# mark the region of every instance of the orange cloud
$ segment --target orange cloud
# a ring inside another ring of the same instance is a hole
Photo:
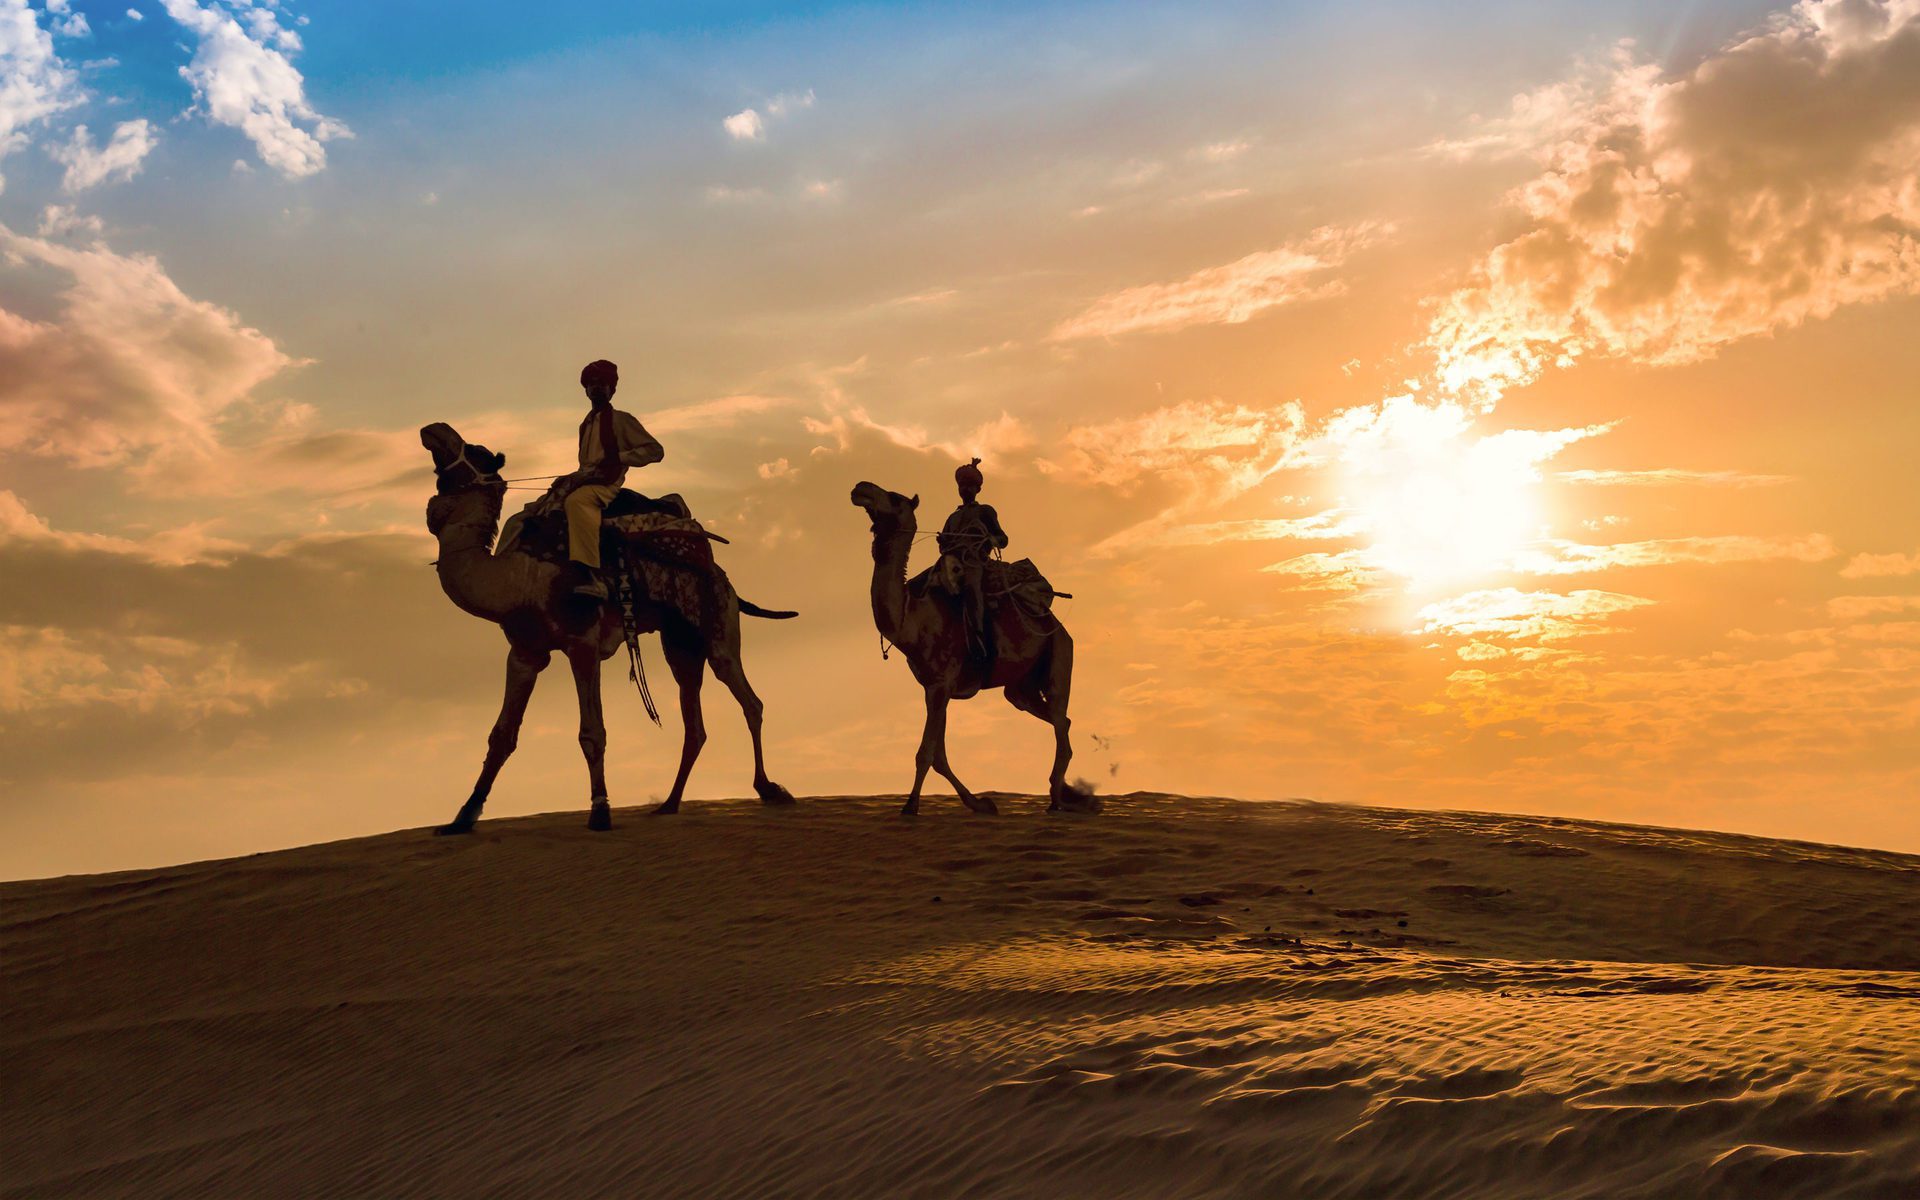
[[[1141,332],[1168,332],[1196,325],[1243,323],[1275,307],[1338,294],[1345,284],[1329,275],[1354,253],[1380,241],[1389,231],[1385,226],[1368,224],[1348,227],[1323,227],[1305,238],[1271,250],[1256,252],[1222,266],[1204,269],[1176,282],[1132,287],[1102,297],[1078,315],[1056,325],[1049,336],[1054,341],[1109,337]]]
[[[1842,307],[1920,290],[1920,194],[1914,164],[1920,161],[1920,89],[1912,86],[1920,10],[1905,0],[1807,0],[1757,33],[1724,48],[1685,75],[1670,79],[1622,55],[1600,82],[1561,84],[1543,93],[1530,119],[1510,122],[1494,142],[1504,149],[1530,138],[1546,170],[1511,196],[1529,227],[1485,257],[1470,283],[1441,301],[1428,338],[1442,383],[1451,391],[1487,402],[1553,368],[1591,354],[1662,365],[1703,359],[1728,343],[1825,317]]]
[[[92,467],[205,456],[217,442],[214,423],[248,398],[255,388],[296,362],[263,333],[248,326],[232,310],[185,295],[151,256],[118,254],[99,241],[76,247],[19,234],[0,224],[0,251],[11,264],[47,267],[64,277],[57,321],[42,323],[0,308],[0,451],[30,454]]]
[[[1900,576],[1920,573],[1920,550],[1911,554],[1893,553],[1856,555],[1842,569],[1840,574],[1848,579]]]
[[[1417,615],[1424,631],[1466,636],[1550,641],[1608,632],[1607,621],[1615,615],[1652,604],[1650,599],[1600,590],[1578,590],[1568,593],[1500,588],[1476,591],[1424,606]]]

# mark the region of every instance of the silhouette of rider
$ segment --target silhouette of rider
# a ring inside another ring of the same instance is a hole
[[[618,493],[629,468],[644,467],[663,460],[665,450],[632,415],[612,407],[611,401],[618,384],[617,365],[598,359],[582,369],[580,381],[592,408],[579,426],[579,470],[558,480],[554,488],[564,491],[571,561],[579,565],[584,580],[574,589],[576,594],[603,600],[608,598],[607,584],[597,573],[600,562],[602,512]]]
[[[948,518],[936,541],[943,559],[951,563],[952,576],[957,579],[965,617],[970,653],[990,669],[996,652],[984,594],[984,566],[995,550],[1004,548],[1010,541],[1000,525],[995,509],[976,500],[985,480],[976,457],[954,471],[961,504]]]

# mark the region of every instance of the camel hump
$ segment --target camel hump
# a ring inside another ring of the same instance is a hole
[[[741,597],[736,597],[739,610],[743,615],[752,616],[767,619],[780,620],[791,619],[798,616],[797,611],[789,610],[775,610],[767,609]]]

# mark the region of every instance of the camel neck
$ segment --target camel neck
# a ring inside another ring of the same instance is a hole
[[[915,530],[909,526],[885,532],[875,530],[873,549],[874,565],[871,594],[872,606],[876,627],[882,636],[897,644],[902,640],[907,602],[906,576],[909,554]]]
[[[443,590],[460,609],[483,619],[499,621],[521,602],[516,585],[519,577],[510,564],[492,555],[492,547],[498,524],[499,500],[476,496],[476,503],[462,510],[441,527],[437,536],[440,550],[435,567]]]

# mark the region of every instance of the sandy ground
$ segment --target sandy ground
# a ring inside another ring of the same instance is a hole
[[[436,840],[416,831],[214,863],[0,886],[0,1196],[210,1196],[1920,1196],[1920,858],[1881,852],[1560,820],[1131,795],[1098,817],[1046,817],[1037,800],[1003,797],[1004,817],[972,818],[944,798],[911,823],[887,799],[809,798],[792,811],[702,802],[672,820],[619,811],[612,834],[589,834],[582,812],[484,823],[476,837]]]

